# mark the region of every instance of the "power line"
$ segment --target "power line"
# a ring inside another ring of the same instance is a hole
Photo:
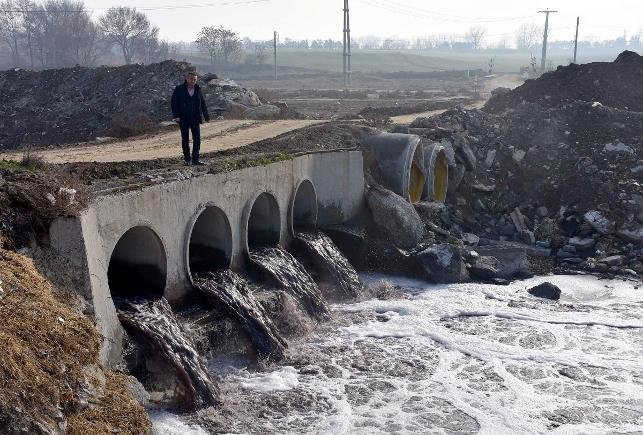
[[[142,7],[131,6],[140,11],[156,11],[171,10],[186,9],[207,8],[221,6],[234,6],[269,2],[273,0],[236,0],[234,1],[228,1],[217,3],[205,3],[199,4],[177,5],[142,6]],[[0,12],[9,13],[38,13],[42,12],[53,13],[75,13],[85,11],[102,11],[112,9],[107,7],[89,8],[83,8],[82,9],[66,10],[52,10],[36,9],[32,10],[10,9],[0,9]]]

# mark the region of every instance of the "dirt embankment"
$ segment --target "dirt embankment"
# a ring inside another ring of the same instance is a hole
[[[37,272],[31,260],[21,255],[0,248],[0,341],[2,349],[0,353],[0,425],[2,433],[63,433],[78,434],[147,433],[150,428],[150,422],[145,411],[134,399],[127,387],[129,381],[126,376],[106,370],[99,365],[98,354],[101,337],[89,320],[71,309],[55,296],[50,284]]]
[[[543,74],[539,79],[529,80],[511,92],[507,91],[495,94],[485,106],[485,111],[496,113],[515,107],[523,101],[534,103],[550,108],[577,101],[598,102],[606,106],[626,110],[643,112],[643,57],[634,52],[625,51],[618,56],[614,62],[599,62],[577,65],[560,66],[557,70]]]

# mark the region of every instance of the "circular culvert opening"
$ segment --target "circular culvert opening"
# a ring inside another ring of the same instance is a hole
[[[279,208],[277,201],[271,194],[264,192],[257,197],[252,206],[248,220],[247,231],[247,245],[248,249],[253,249],[261,247],[278,245],[280,240],[281,226]]]
[[[298,230],[302,230],[315,228],[317,224],[318,206],[316,191],[311,181],[307,180],[303,180],[298,186],[295,193],[292,205],[291,216],[291,231],[293,234]]]
[[[230,267],[232,256],[232,233],[228,218],[222,210],[215,206],[206,206],[198,216],[191,231],[188,246],[188,264],[190,278],[194,274]]]
[[[440,150],[437,155],[432,173],[433,175],[433,201],[438,202],[444,202],[446,198],[448,186],[448,164],[446,155],[444,151]]]
[[[420,165],[423,159],[422,146],[417,146],[414,153],[411,163],[409,178],[409,186],[408,190],[409,194],[409,199],[411,203],[416,203],[421,201],[425,190],[426,180],[426,176]]]
[[[108,268],[108,285],[113,296],[128,298],[140,297],[149,298],[159,298],[163,296],[166,284],[167,268],[166,254],[162,242],[155,232],[147,227],[139,226],[130,229],[119,239],[112,253]]]

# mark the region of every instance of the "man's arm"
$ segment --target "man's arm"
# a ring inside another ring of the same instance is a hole
[[[179,96],[178,87],[175,87],[171,99],[171,108],[174,121],[180,118],[180,111]]]
[[[201,104],[202,111],[205,121],[208,122],[210,121],[210,118],[206,103],[204,96],[202,92],[200,92]]]

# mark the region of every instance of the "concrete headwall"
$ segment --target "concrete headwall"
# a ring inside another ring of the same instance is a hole
[[[297,188],[303,180],[309,180],[314,187],[318,203],[317,221],[319,226],[341,223],[354,217],[362,207],[364,187],[362,155],[360,151],[338,151],[305,155],[286,161],[224,173],[204,175],[187,180],[155,185],[133,191],[98,197],[80,217],[84,249],[78,249],[67,255],[80,257],[75,260],[83,267],[88,280],[85,292],[89,295],[98,327],[106,339],[102,351],[103,361],[109,364],[117,360],[121,349],[122,333],[111,297],[108,275],[108,269],[117,244],[125,234],[137,227],[146,230],[139,232],[138,238],[150,233],[156,236],[154,242],[122,243],[119,248],[126,245],[131,252],[125,258],[139,258],[141,263],[158,268],[165,277],[165,286],[161,290],[166,298],[172,302],[177,302],[191,290],[188,256],[190,238],[195,222],[206,207],[215,207],[225,214],[229,224],[231,240],[231,268],[241,270],[246,260],[248,219],[255,200],[263,193],[267,193],[276,199],[280,220],[278,224],[280,245],[288,245],[291,239],[291,211]],[[52,227],[69,232],[72,227],[68,225]],[[164,256],[165,262],[151,260]],[[154,246],[155,252],[144,252]],[[60,241],[66,237],[53,235]]]

